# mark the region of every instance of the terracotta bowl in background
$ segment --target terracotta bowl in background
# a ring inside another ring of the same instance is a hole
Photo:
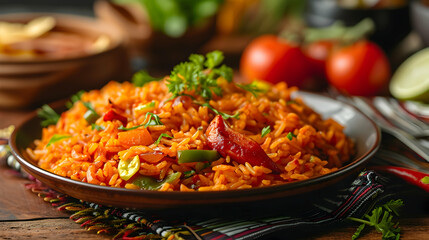
[[[17,57],[13,56],[0,58],[0,108],[23,108],[34,107],[57,99],[66,98],[80,90],[87,90],[98,88],[112,80],[121,81],[128,79],[130,74],[128,55],[123,44],[123,37],[118,29],[106,23],[92,18],[74,15],[45,13],[20,13],[14,14],[0,15],[0,21],[25,23],[41,16],[51,16],[55,18],[56,24],[53,31],[69,33],[89,39],[96,39],[100,36],[105,36],[110,39],[109,44],[104,50],[92,53],[86,53],[63,56],[52,55],[47,57]]]

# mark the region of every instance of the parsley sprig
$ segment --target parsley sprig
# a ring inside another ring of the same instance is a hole
[[[160,117],[157,115],[153,113],[149,112],[147,112],[145,116],[145,118],[144,122],[147,122],[133,127],[127,128],[123,126],[118,127],[118,130],[125,130],[123,131],[133,130],[143,126],[146,128],[149,126],[164,125],[161,121]]]
[[[45,104],[39,110],[38,108],[37,114],[40,118],[44,119],[41,123],[42,126],[45,127],[47,126],[56,124],[60,118],[60,115],[53,110],[50,106]]]
[[[220,77],[224,77],[228,82],[232,82],[233,70],[225,65],[221,65],[224,58],[222,51],[212,51],[214,52],[207,53],[205,57],[199,54],[193,54],[189,56],[189,61],[180,63],[174,67],[167,82],[167,86],[169,90],[173,95],[173,98],[185,94],[190,91],[194,91],[195,94],[203,97],[206,101],[212,99],[213,94],[220,96],[222,95],[222,90],[216,81]]]
[[[362,223],[352,237],[353,240],[358,238],[360,234],[366,225],[374,227],[376,230],[382,234],[382,239],[399,239],[400,235],[400,229],[397,222],[393,222],[393,216],[399,216],[399,210],[403,205],[403,201],[400,199],[396,200],[391,200],[383,205],[379,206],[372,210],[370,214],[365,214],[362,219],[358,218],[350,217],[347,219],[361,223]]]

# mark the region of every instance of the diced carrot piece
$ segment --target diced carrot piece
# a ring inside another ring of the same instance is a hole
[[[153,140],[149,132],[146,128],[142,128],[140,129],[136,129],[122,132],[118,133],[118,140],[121,145],[130,146],[138,145],[142,145],[146,146],[152,144]]]

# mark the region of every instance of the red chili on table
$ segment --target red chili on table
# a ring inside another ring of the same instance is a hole
[[[399,177],[407,182],[411,184],[419,187],[427,192],[429,192],[429,174],[406,168],[395,166],[372,166],[371,169],[382,172],[387,172]]]

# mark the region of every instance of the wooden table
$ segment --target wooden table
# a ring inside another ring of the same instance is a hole
[[[64,240],[73,239],[110,239],[112,236],[100,235],[85,230],[68,218],[69,214],[59,211],[25,188],[24,186],[29,180],[25,179],[14,173],[6,166],[6,162],[3,159],[0,163],[0,239],[60,239]],[[429,239],[429,194],[418,190],[413,194],[409,195],[404,201],[406,204],[401,211],[400,223],[402,239]],[[321,230],[309,229],[305,231],[293,231],[286,233],[279,233],[269,239],[350,239],[359,224],[352,223],[346,223],[340,226]],[[0,110],[0,129],[13,124],[17,125],[25,119],[30,111],[14,111]],[[367,234],[360,239],[381,239],[381,235],[372,230]]]

